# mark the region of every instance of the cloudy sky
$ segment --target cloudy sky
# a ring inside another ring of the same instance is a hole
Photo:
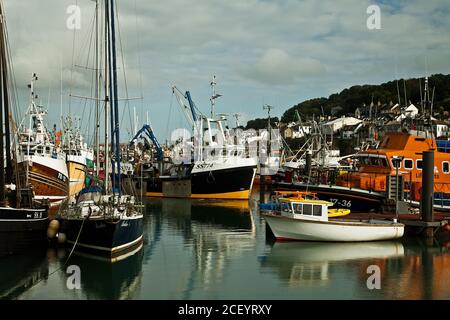
[[[210,82],[213,75],[217,77],[217,91],[223,95],[217,103],[217,113],[242,114],[241,124],[252,118],[266,116],[261,106],[268,104],[274,106],[273,114],[279,116],[288,108],[306,99],[327,96],[355,84],[378,84],[395,78],[423,76],[434,73],[450,73],[450,2],[446,0],[365,1],[361,0],[326,1],[270,0],[117,0],[119,10],[123,57],[119,65],[122,83],[125,70],[129,97],[144,96],[143,100],[130,100],[130,108],[135,107],[141,125],[145,120],[147,112],[157,135],[163,142],[171,128],[186,126],[170,88],[174,84],[183,91],[190,90],[197,106],[205,113],[209,113]],[[92,103],[68,97],[70,93],[89,96],[92,72],[87,69],[71,68],[72,64],[92,67],[86,60],[93,16],[94,2],[90,0],[4,0],[17,83],[23,108],[27,106],[26,86],[33,71],[40,76],[38,87],[42,101],[49,109],[49,123],[57,123],[60,112],[61,70],[63,75],[63,113],[71,112],[82,117],[86,133],[92,134]],[[67,27],[67,8],[74,3],[81,8],[81,28],[75,33]],[[379,5],[381,16],[381,29],[369,29],[367,8],[374,4]],[[128,139],[130,132],[129,115],[128,110],[124,118],[122,136]],[[125,99],[127,93],[122,89],[120,96]]]

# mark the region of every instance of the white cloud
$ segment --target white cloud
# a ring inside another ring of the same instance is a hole
[[[210,92],[209,81],[214,73],[218,78],[218,89],[224,95],[218,107],[225,113],[245,112],[249,117],[264,117],[261,105],[267,103],[276,104],[279,113],[304,99],[332,94],[336,89],[355,84],[378,83],[398,77],[418,76],[437,72],[450,73],[450,42],[447,37],[450,32],[450,4],[448,0],[381,2],[381,30],[366,29],[367,7],[374,2],[370,0],[321,1],[309,0],[246,1],[198,0],[187,2],[183,0],[117,0],[130,96],[140,96],[140,79],[142,79],[145,108],[149,110],[156,132],[165,132],[169,106],[171,101],[170,85],[176,84],[182,89],[191,91],[198,106],[207,113]],[[82,29],[77,35],[75,56],[88,51],[83,45],[93,14],[93,2],[86,0],[4,0],[18,85],[25,88],[33,71],[40,74],[39,88],[46,94],[49,86],[56,95],[54,101],[59,101],[60,60],[62,60],[65,77],[63,84],[65,94],[69,93],[73,33],[66,28],[66,7],[76,2],[82,7]],[[79,70],[74,74],[76,90],[80,95],[89,94],[91,77],[90,73]]]
[[[315,76],[325,71],[319,60],[311,58],[297,57],[291,56],[281,49],[275,48],[270,48],[259,58],[253,66],[243,68],[242,73],[245,76],[251,79],[267,84],[282,85],[295,83],[297,79]]]

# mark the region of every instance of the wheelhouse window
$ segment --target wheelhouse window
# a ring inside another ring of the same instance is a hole
[[[300,214],[302,213],[302,204],[293,204],[293,208],[295,213]]]
[[[372,156],[363,156],[359,158],[359,160],[360,164],[368,166],[386,167],[388,167],[388,164],[386,158],[383,156],[379,156],[376,155]]]
[[[446,174],[448,174],[450,171],[450,163],[447,161],[443,161],[442,164],[442,172]]]
[[[313,208],[313,215],[316,216],[321,216],[322,214],[322,206],[320,205],[314,205]]]
[[[312,215],[313,211],[313,205],[311,204],[303,204],[303,215]]]
[[[419,159],[416,161],[416,167],[418,170],[422,170],[423,166],[423,160]]]
[[[404,163],[403,164],[405,169],[413,169],[413,160],[411,159],[404,159]]]

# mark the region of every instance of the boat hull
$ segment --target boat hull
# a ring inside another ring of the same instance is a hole
[[[225,199],[248,200],[250,195],[256,171],[256,166],[237,167],[217,170],[194,172],[190,175],[186,177],[166,177],[160,178],[160,184],[154,180],[146,183],[147,190],[145,196],[156,197],[191,198],[196,199]]]
[[[382,202],[385,198],[385,194],[376,192],[372,192],[360,189],[325,185],[309,185],[301,183],[276,183],[275,186],[280,190],[310,191],[317,194],[317,197],[321,200],[332,202],[334,208],[342,208],[349,209],[353,212],[377,212],[381,211]]]
[[[18,169],[21,185],[26,185],[27,179],[27,171],[29,182],[30,182],[35,196],[34,197],[37,202],[43,202],[48,201],[52,205],[59,205],[62,201],[66,199],[69,193],[69,181],[66,164],[63,160],[50,158],[46,157],[32,156],[31,159],[27,159],[18,162]]]
[[[316,241],[347,242],[354,242],[373,241],[397,239],[403,236],[404,230],[404,225],[395,223],[378,222],[374,223],[370,223],[343,221],[316,221],[290,218],[269,213],[264,213],[263,215],[277,240],[293,240]]]
[[[48,213],[47,209],[19,209],[4,207],[0,207],[0,257],[6,255],[17,253],[31,248],[42,247],[46,245],[47,241]]]
[[[381,212],[383,202],[386,197],[384,193],[365,190],[364,189],[343,187],[339,186],[319,185],[309,185],[301,183],[293,183],[277,182],[273,184],[280,190],[285,190],[308,191],[316,193],[319,199],[332,202],[335,208],[339,208],[350,209],[353,213]],[[434,193],[434,210],[438,212],[450,212],[450,196],[445,194]],[[405,197],[405,202],[409,203],[412,207],[420,208],[420,202],[408,200],[408,194]]]
[[[67,167],[68,171],[70,184],[69,185],[69,195],[70,197],[75,196],[82,190],[85,184],[86,172],[86,165],[76,161],[71,161],[69,158],[67,162]]]
[[[89,218],[91,219],[71,218],[61,219],[62,224],[61,229],[67,236],[67,241],[71,246],[76,243],[75,251],[83,252],[111,259],[115,259],[132,251],[142,245],[143,239],[143,216],[127,218],[112,220],[101,218]]]

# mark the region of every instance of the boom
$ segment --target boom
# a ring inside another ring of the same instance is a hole
[[[164,157],[163,151],[157,139],[156,138],[150,125],[144,124],[143,126],[136,134],[130,142],[130,145],[134,143],[139,138],[144,134],[148,137],[155,147],[156,148],[157,158],[158,161],[162,161]]]

